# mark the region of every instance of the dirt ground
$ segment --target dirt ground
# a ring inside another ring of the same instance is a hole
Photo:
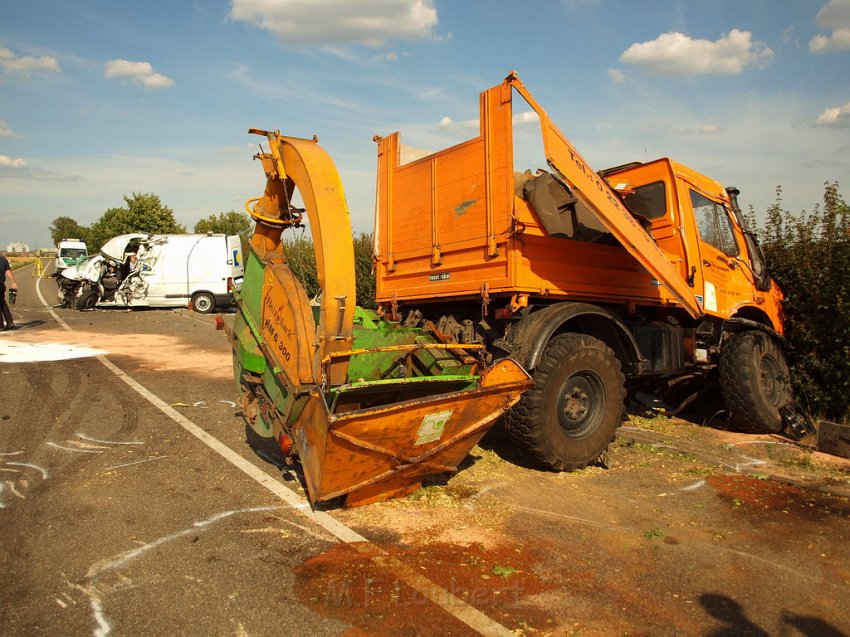
[[[588,635],[846,635],[850,619],[843,597],[850,585],[848,464],[779,438],[745,436],[699,427],[684,421],[632,417],[610,451],[608,469],[594,468],[571,474],[544,473],[512,462],[497,431],[472,453],[471,465],[444,483],[431,484],[408,498],[339,513],[347,523],[388,549],[399,552],[446,587],[520,634]],[[317,609],[351,618],[347,604],[336,605],[314,591],[344,590],[363,607],[377,607],[384,612],[361,613],[359,625],[366,634],[445,634],[420,632],[416,620],[427,604],[406,597],[407,591],[375,573],[356,551],[333,549],[296,572],[308,599]]]

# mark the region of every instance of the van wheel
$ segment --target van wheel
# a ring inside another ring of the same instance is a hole
[[[214,310],[216,305],[214,297],[210,294],[205,292],[201,292],[194,295],[191,300],[191,306],[194,311],[205,314],[210,313]]]
[[[81,296],[77,300],[75,305],[76,309],[81,311],[94,309],[99,299],[97,290],[91,289],[83,292]]]
[[[776,341],[765,333],[749,331],[734,336],[725,343],[721,349],[719,365],[721,392],[732,422],[743,430],[756,433],[773,433],[782,431],[783,422],[780,410],[792,399],[789,368],[784,355]]]
[[[624,378],[619,360],[604,342],[583,334],[568,333],[554,337],[549,343],[534,374],[534,385],[506,415],[505,424],[512,437],[540,463],[548,468],[559,471],[571,471],[585,467],[605,452],[621,423],[625,397]]]

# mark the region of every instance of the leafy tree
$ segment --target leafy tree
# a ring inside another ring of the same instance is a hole
[[[291,237],[287,237],[284,242],[284,250],[288,264],[295,275],[303,285],[308,296],[312,298],[320,291],[317,275],[314,248],[312,238],[304,234]],[[376,307],[375,298],[375,278],[372,270],[373,264],[372,258],[373,252],[371,234],[362,233],[353,237],[354,245],[354,266],[356,281],[356,304],[366,308],[372,308]]]
[[[72,218],[65,216],[61,216],[54,219],[50,227],[50,231],[53,245],[57,245],[61,240],[69,238],[75,238],[83,241],[87,240],[89,229],[79,225],[77,221]]]
[[[777,200],[768,210],[767,221],[759,233],[771,274],[785,294],[783,307],[785,328],[794,385],[798,397],[811,414],[842,420],[850,417],[850,299],[850,208],[841,197],[837,183],[826,182],[823,205],[816,206],[813,212],[795,215],[782,208],[781,188],[777,188]]]
[[[232,210],[228,212],[221,212],[216,215],[211,215],[205,219],[202,219],[197,222],[194,228],[194,233],[223,233],[229,235],[239,235],[242,240],[247,241],[250,237],[252,230],[253,221],[248,214]]]
[[[97,251],[108,239],[122,234],[135,233],[182,234],[186,232],[186,228],[177,222],[172,209],[162,204],[159,196],[152,193],[143,194],[134,192],[131,196],[124,196],[126,207],[108,209],[91,227],[89,237],[91,242],[90,251]]]
[[[283,247],[287,262],[293,273],[305,289],[307,296],[311,298],[320,292],[319,282],[318,281],[314,248],[312,238],[303,234],[287,237],[284,241]]]
[[[373,234],[361,233],[354,238],[354,248],[357,304],[365,308],[374,309],[376,305],[375,296],[375,281],[373,257]]]

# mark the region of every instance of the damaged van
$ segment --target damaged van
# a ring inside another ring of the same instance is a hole
[[[114,237],[103,245],[100,253],[62,271],[57,277],[60,306],[89,311],[99,306],[140,307],[188,307],[200,313],[208,313],[231,304],[234,292],[241,287],[244,270],[240,237],[236,235],[214,234],[157,235],[136,233]]]

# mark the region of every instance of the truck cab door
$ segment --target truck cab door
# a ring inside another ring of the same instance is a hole
[[[737,306],[753,299],[752,284],[747,274],[741,269],[739,259],[743,248],[737,242],[729,210],[723,203],[713,200],[694,190],[689,188],[690,199],[699,246],[700,258],[700,268],[702,275],[701,289],[697,293],[702,302],[705,312],[724,318],[731,316]]]

